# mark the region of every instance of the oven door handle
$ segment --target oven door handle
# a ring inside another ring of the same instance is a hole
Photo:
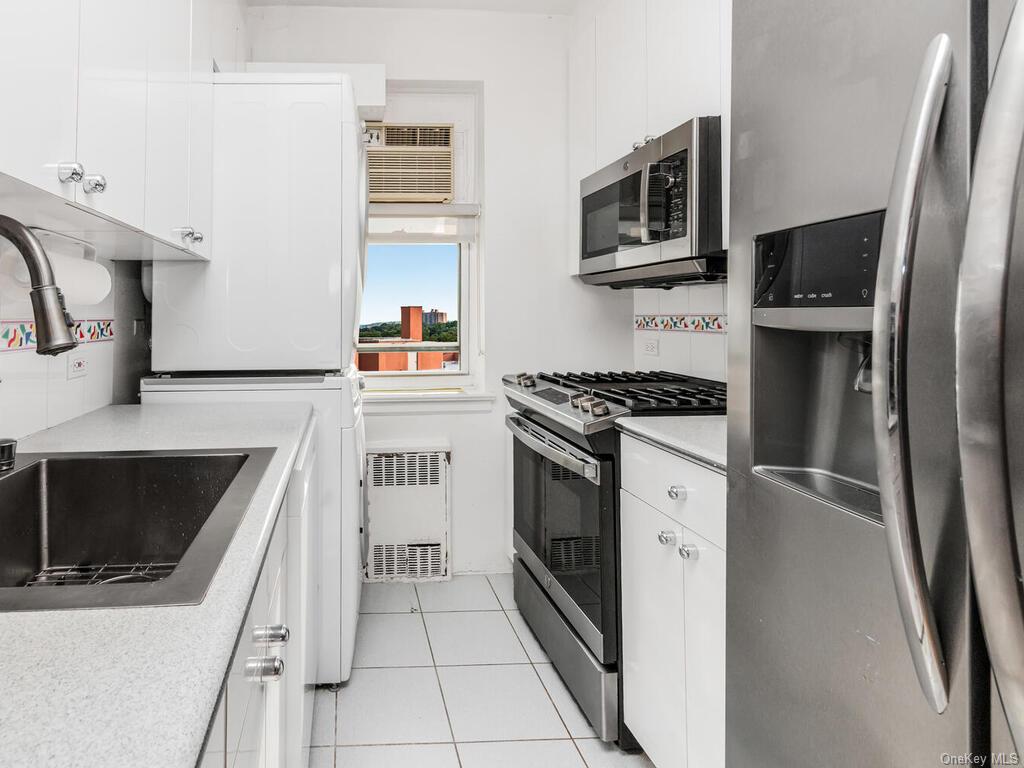
[[[565,443],[554,435],[546,432],[533,425],[527,429],[522,418],[509,413],[506,417],[506,424],[513,436],[531,450],[597,485],[601,483],[600,462],[590,458],[573,454]]]

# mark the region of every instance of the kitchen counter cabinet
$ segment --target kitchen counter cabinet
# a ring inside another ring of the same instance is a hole
[[[720,768],[724,767],[725,725],[725,632],[726,568],[725,535],[725,477],[719,471],[627,435],[622,436],[622,486],[620,504],[623,700],[625,722],[657,768]]]
[[[311,423],[312,411],[308,404],[282,404],[110,406],[22,440],[21,452],[55,452],[273,447],[275,452],[202,602],[195,605],[0,613],[0,643],[6,649],[0,665],[5,694],[0,699],[0,751],[5,765],[59,765],[66,768],[106,765],[157,765],[168,768],[238,764],[238,746],[255,744],[266,753],[268,712],[280,715],[281,707],[271,703],[284,689],[271,694],[268,686],[232,683],[237,664],[252,654],[242,652],[254,621],[270,621],[287,614],[288,569],[286,500],[295,465]],[[252,723],[230,712],[234,691],[248,688],[236,697],[255,707]],[[302,639],[296,628],[289,642],[289,654]],[[254,704],[252,690],[264,690]],[[231,763],[224,760],[233,748],[236,752]]]

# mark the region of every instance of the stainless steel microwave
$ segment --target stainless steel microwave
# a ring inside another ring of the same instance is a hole
[[[722,220],[722,187],[720,117],[698,117],[645,144],[614,163],[581,181],[581,244],[579,275],[584,282],[618,287],[667,286],[698,281],[718,281],[726,279],[726,253],[723,249]]]

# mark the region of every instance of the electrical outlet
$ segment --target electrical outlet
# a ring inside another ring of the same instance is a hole
[[[656,337],[652,339],[649,339],[644,342],[644,355],[659,356],[659,341]]]
[[[88,372],[88,365],[87,358],[82,354],[68,356],[67,369],[67,377],[69,380],[86,376]]]

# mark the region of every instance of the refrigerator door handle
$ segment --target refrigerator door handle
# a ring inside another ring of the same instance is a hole
[[[1024,151],[1024,16],[1019,3],[1011,16],[989,92],[977,146],[956,305],[956,395],[963,496],[974,581],[985,638],[1004,711],[1017,749],[1024,749],[1024,594],[1015,534],[1007,446],[1004,380],[1005,317],[1015,217],[1022,181],[1018,173]]]
[[[932,40],[926,51],[899,146],[881,240],[873,321],[872,354],[872,396],[875,446],[885,533],[900,611],[918,679],[931,708],[941,714],[948,705],[948,676],[941,643],[937,630],[920,543],[912,481],[907,430],[906,373],[910,295],[916,243],[924,186],[951,71],[952,51],[950,38],[942,33]]]

